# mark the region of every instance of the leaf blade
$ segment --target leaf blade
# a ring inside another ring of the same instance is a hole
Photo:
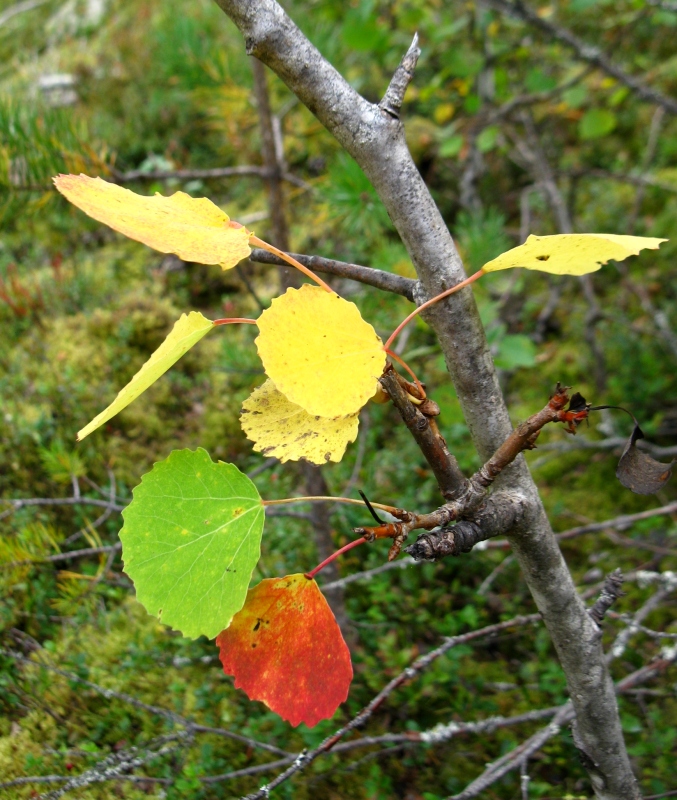
[[[302,459],[320,465],[331,461],[339,463],[348,444],[356,440],[360,416],[355,414],[334,418],[328,418],[311,415],[299,406],[290,402],[275,386],[271,380],[267,380],[263,385],[257,388],[243,404],[240,418],[243,431],[254,444],[254,450],[268,456],[275,456],[283,463]]]
[[[253,570],[260,557],[260,545],[265,516],[263,504],[254,484],[232,464],[214,463],[206,450],[174,450],[166,460],[157,463],[134,490],[132,503],[123,511],[124,525],[120,533],[125,571],[134,583],[138,600],[148,612],[185,635],[194,638],[203,635],[212,638],[229,625],[232,618],[243,605]],[[175,499],[176,503],[168,504],[167,499]]]
[[[485,264],[482,268],[485,273],[511,268],[520,267],[556,274],[582,275],[598,270],[603,264],[612,259],[620,261],[645,249],[656,249],[667,239],[610,234],[559,234],[541,237],[530,235],[525,243],[504,253]]]
[[[109,406],[101,412],[82,429],[77,433],[77,441],[81,441],[87,436],[125,408],[148,388],[214,327],[213,322],[205,318],[201,313],[193,311],[188,314],[183,313],[171,331],[160,346],[141,367],[126,386],[122,388]]]
[[[53,179],[58,191],[89,216],[123,234],[164,253],[173,253],[187,261],[208,264],[220,264],[224,270],[233,267],[241,260],[250,255],[249,232],[243,227],[231,222],[227,214],[206,198],[194,198],[182,191],[168,197],[157,194],[153,196],[142,196],[115,184],[82,175],[59,175]]]
[[[338,707],[347,697],[353,674],[349,651],[334,617],[316,582],[301,573],[278,579],[265,579],[247,593],[246,603],[228,628],[216,638],[224,673],[235,676],[235,688],[242,688],[251,699],[260,700],[294,726],[304,722],[310,727],[332,716]]]
[[[378,379],[385,365],[386,355],[381,341],[373,327],[366,322],[355,305],[316,286],[305,284],[299,289],[288,289],[285,294],[273,300],[271,306],[258,317],[259,334],[256,344],[266,372],[277,388],[288,400],[314,415],[330,418],[356,413],[375,393]]]

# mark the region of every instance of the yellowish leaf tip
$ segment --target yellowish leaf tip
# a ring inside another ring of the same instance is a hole
[[[583,275],[598,270],[604,264],[611,260],[621,261],[632,255],[638,255],[642,249],[657,249],[666,239],[602,233],[591,234],[563,234],[544,236],[530,235],[525,243],[502,254],[482,267],[484,273],[511,268],[520,267],[555,274]]]
[[[227,214],[206,198],[194,198],[180,191],[168,197],[158,193],[153,196],[140,195],[122,187],[99,178],[60,174],[53,179],[56,189],[71,202],[91,217],[135,240],[139,241],[163,253],[173,253],[187,261],[208,264],[219,264],[224,269],[231,268],[250,255],[249,232],[244,226],[232,224]]]

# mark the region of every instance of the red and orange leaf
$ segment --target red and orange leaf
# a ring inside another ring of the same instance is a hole
[[[302,722],[311,727],[333,715],[340,704],[346,700],[353,674],[349,651],[334,616],[316,582],[301,573],[282,578],[266,579],[248,591],[245,606],[234,616],[231,625],[216,638],[224,673],[235,676],[235,687],[243,689],[250,699],[262,701],[273,711],[295,726]]]

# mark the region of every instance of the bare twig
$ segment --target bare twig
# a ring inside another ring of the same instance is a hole
[[[158,737],[147,744],[145,748],[131,747],[108,756],[94,766],[79,775],[74,775],[62,786],[40,796],[39,800],[56,800],[68,791],[122,777],[123,774],[168,754],[190,741],[192,735],[187,731],[181,731],[174,734]]]
[[[324,591],[340,587],[344,587],[354,582],[365,580],[370,580],[376,576],[395,569],[403,569],[417,564],[418,562],[410,556],[384,563],[378,567],[368,570],[351,574],[339,580],[320,585]]]
[[[666,11],[677,12],[677,2],[673,2],[670,0],[647,0],[648,4]]]
[[[401,386],[394,369],[388,368],[380,380],[383,387],[390,397],[416,441],[435,474],[442,496],[448,501],[452,501],[462,496],[468,490],[468,482],[458,466],[456,459],[449,451],[445,441],[429,417],[425,416],[410,400],[407,391]]]
[[[95,520],[68,537],[64,540],[63,545],[67,545],[81,537],[84,533],[92,528],[96,529],[108,519],[114,510],[112,506],[115,504],[116,496],[116,480],[113,470],[108,468],[109,480],[109,488],[108,492],[109,498],[109,505],[99,517]],[[86,480],[90,485],[102,494],[105,494],[105,491],[99,487],[91,480]]]
[[[677,185],[660,181],[646,174],[642,175],[627,173],[618,173],[596,168],[598,169],[585,169],[571,170],[560,173],[576,179],[587,178],[592,178],[625,183],[639,187],[646,187],[657,188],[670,193],[677,193]]]
[[[640,624],[629,614],[621,613],[621,614],[611,611],[606,614],[610,619],[617,619],[634,628],[635,632],[640,632],[654,639],[663,639],[677,641],[677,633],[670,633],[661,631],[657,631],[646,627]]]
[[[31,10],[45,4],[49,0],[24,0],[11,6],[1,13],[0,14],[0,26],[4,25],[7,22],[13,17],[20,14]]]
[[[320,756],[332,750],[339,741],[348,733],[364,724],[383,703],[393,691],[416,676],[442,655],[458,645],[501,632],[515,626],[522,626],[540,621],[540,614],[517,617],[511,620],[454,637],[447,638],[441,646],[420,657],[387,684],[358,715],[334,734],[326,739],[315,749],[298,754],[291,765],[283,772],[256,792],[247,796],[247,800],[261,800],[269,796],[270,791],[307,766]]]
[[[639,630],[636,626],[640,624],[649,614],[660,606],[676,587],[667,586],[658,589],[632,616],[630,623],[619,633],[608,651],[608,661],[618,658],[622,656],[630,640]]]
[[[82,678],[75,674],[46,663],[29,658],[18,652],[0,648],[0,653],[28,665],[43,669],[59,675],[67,680],[81,684],[107,699],[115,699],[128,704],[138,709],[164,718],[189,730],[214,734],[235,740],[254,748],[262,749],[278,755],[289,755],[286,751],[269,744],[224,729],[199,725],[168,709],[144,703],[131,695],[103,687],[95,683]]]
[[[606,577],[603,588],[597,600],[589,610],[590,617],[600,626],[607,612],[616,600],[623,595],[622,586],[624,579],[620,569],[616,569]]]
[[[5,511],[0,514],[0,519],[5,517],[24,507],[60,505],[88,505],[95,506],[115,511],[122,511],[126,506],[108,501],[85,497],[68,497],[66,498],[33,498],[10,500],[12,499],[0,499],[0,502],[10,504],[11,508]]]
[[[269,178],[269,172],[266,167],[252,166],[241,166],[203,169],[157,170],[152,171],[134,170],[123,172],[114,169],[110,170],[115,182],[122,184],[142,180],[155,181],[160,180],[202,180],[249,176],[257,177],[265,180]],[[288,182],[305,189],[311,188],[309,184],[297,177],[289,173],[283,173],[280,178]]]
[[[642,158],[641,169],[641,175],[646,176],[655,157],[661,129],[665,115],[665,111],[661,106],[655,109],[651,120],[646,148]],[[638,186],[632,209],[627,225],[627,229],[630,234],[634,234],[646,191],[646,185]]]
[[[582,436],[578,436],[574,439],[568,439],[563,441],[549,442],[538,446],[539,452],[555,451],[559,453],[585,449],[598,450],[606,450],[623,449],[627,444],[627,437],[610,437],[598,440],[588,439]],[[677,446],[659,446],[643,439],[636,442],[636,446],[658,459],[665,457],[677,456]]]
[[[611,76],[630,89],[641,99],[663,107],[668,113],[677,114],[677,101],[659,91],[648,86],[639,79],[630,75],[613,62],[597,47],[586,43],[566,28],[541,17],[521,0],[487,0],[487,4],[498,10],[519,18],[533,27],[541,31],[551,38],[569,47],[579,59],[601,70]]]
[[[415,34],[412,43],[395,71],[385,94],[378,106],[395,118],[399,120],[399,114],[407,88],[413,78],[416,65],[421,52],[418,46],[418,34]]]
[[[417,283],[415,280],[403,277],[377,269],[321,257],[314,255],[309,256],[292,252],[293,257],[313,271],[322,272],[357,281],[372,286],[376,288],[403,296],[410,300],[414,301],[414,290]],[[250,257],[252,261],[278,265],[284,265],[283,261],[273,254],[261,249],[253,249]]]
[[[549,724],[521,744],[499,759],[488,766],[484,773],[470,784],[460,793],[452,796],[447,800],[470,800],[478,795],[509,772],[519,767],[522,762],[541,749],[547,740],[558,733],[562,727],[573,719],[574,715],[572,702],[568,702],[560,708]]]

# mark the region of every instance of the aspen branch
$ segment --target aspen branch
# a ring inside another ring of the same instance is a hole
[[[204,180],[251,176],[265,180],[269,180],[272,174],[270,168],[251,165],[241,165],[241,166],[199,169],[159,170],[148,171],[142,170],[132,170],[124,172],[108,167],[115,182],[121,184],[138,181],[189,180]],[[282,172],[278,178],[304,189],[312,188],[308,183],[288,172]]]
[[[241,32],[248,52],[267,64],[333,135],[365,172],[384,204],[410,256],[420,280],[414,299],[419,305],[467,278],[447,226],[409,153],[401,121],[357,93],[306,38],[275,0],[216,0]],[[586,749],[604,775],[607,795],[619,800],[636,800],[640,797],[625,746],[611,677],[605,664],[597,629],[578,594],[550,527],[536,487],[520,455],[497,478],[497,488],[508,488],[524,497],[525,509],[521,522],[510,532],[510,541],[531,592],[547,626],[563,668]],[[491,457],[511,433],[512,427],[472,291],[466,288],[425,310],[424,317],[437,336],[477,451],[483,461]]]
[[[458,499],[468,491],[468,482],[461,471],[455,458],[449,451],[445,442],[433,420],[422,413],[420,409],[411,402],[407,392],[401,385],[394,370],[390,367],[386,369],[380,381],[418,445],[429,464],[437,480],[442,495],[448,502]]]
[[[417,281],[380,270],[368,267],[313,255],[305,255],[291,252],[292,257],[313,271],[326,273],[363,283],[376,288],[403,296],[412,301],[414,300],[414,293]],[[250,258],[254,262],[271,264],[282,266],[285,262],[270,252],[257,248],[252,250]]]
[[[409,49],[403,57],[392,78],[384,96],[379,104],[380,108],[398,120],[399,114],[406,91],[413,78],[416,65],[421,52],[418,46],[418,34],[415,35]]]

